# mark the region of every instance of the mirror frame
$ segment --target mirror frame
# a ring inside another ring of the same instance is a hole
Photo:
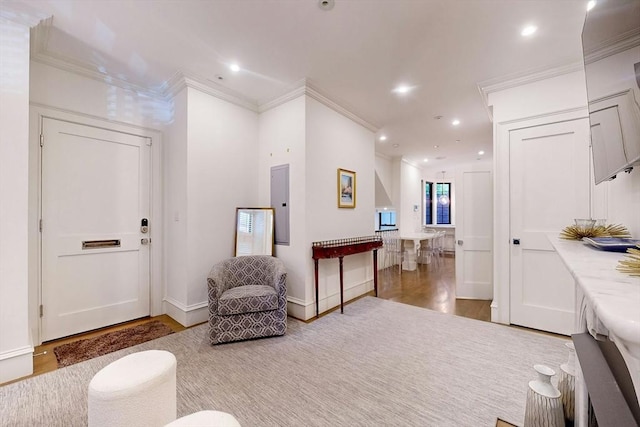
[[[275,232],[274,228],[275,224],[275,209],[270,207],[267,208],[263,207],[236,207],[236,224],[234,242],[234,257],[252,255],[266,255],[275,256]],[[269,251],[265,251],[265,253],[255,253],[238,255],[238,240],[240,211],[249,211],[254,212],[258,211],[263,212],[271,212],[270,219],[266,221],[265,228],[265,232],[269,232],[271,236],[270,240]]]

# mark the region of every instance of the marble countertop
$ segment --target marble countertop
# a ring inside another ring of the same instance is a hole
[[[592,310],[602,324],[618,339],[622,340],[630,351],[636,357],[640,356],[640,290],[640,277],[634,277],[616,270],[619,261],[625,257],[625,253],[603,251],[583,242],[560,239],[555,235],[548,235],[550,241],[580,287]]]

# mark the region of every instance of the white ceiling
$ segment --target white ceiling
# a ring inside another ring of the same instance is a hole
[[[376,151],[392,157],[401,156],[414,163],[441,171],[456,163],[476,161],[479,149],[491,156],[492,126],[478,86],[480,82],[494,82],[556,67],[579,63],[582,59],[581,33],[586,11],[586,0],[335,0],[335,7],[329,11],[320,10],[317,0],[34,0],[24,1],[2,0],[0,11],[4,17],[16,13],[53,19],[46,51],[93,69],[152,89],[162,87],[178,70],[211,81],[211,85],[222,85],[260,105],[285,93],[305,77],[331,99],[372,124],[389,138],[384,142],[376,141]],[[537,34],[527,39],[520,36],[521,27],[530,23],[538,25]],[[409,95],[399,96],[391,92],[398,83],[414,86]],[[236,61],[243,69],[234,75],[227,67]],[[457,128],[450,124],[454,117],[462,122]]]

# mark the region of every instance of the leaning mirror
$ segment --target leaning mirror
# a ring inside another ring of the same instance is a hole
[[[260,255],[273,255],[274,241],[274,208],[237,208],[236,213],[236,227],[235,250],[235,256]]]

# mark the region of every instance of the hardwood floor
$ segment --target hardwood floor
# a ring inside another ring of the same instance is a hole
[[[484,321],[490,321],[490,300],[481,300],[456,299],[455,286],[455,258],[449,256],[444,258],[439,268],[430,264],[418,264],[417,271],[404,271],[400,274],[397,267],[380,270],[378,280],[378,297],[398,302],[431,309],[437,311]]]
[[[46,342],[39,346],[35,346],[34,357],[34,372],[31,376],[20,378],[20,380],[35,376],[58,369],[57,361],[53,349],[57,346],[71,342],[95,337],[110,332],[120,330],[156,320],[168,325],[175,333],[187,329],[167,315],[160,315],[162,316],[147,317],[100,329],[81,334],[79,334],[57,340]]]
[[[437,268],[433,265],[420,265],[416,271],[404,271],[400,274],[397,267],[380,270],[378,280],[378,297],[394,301],[484,321],[490,321],[490,301],[456,299],[455,290],[455,261],[453,257],[444,257],[441,267]],[[34,359],[34,376],[58,369],[55,355],[53,349],[59,345],[78,340],[90,338],[106,333],[156,320],[163,322],[173,330],[177,332],[187,329],[167,315],[148,317],[93,331],[44,343],[35,348]]]

